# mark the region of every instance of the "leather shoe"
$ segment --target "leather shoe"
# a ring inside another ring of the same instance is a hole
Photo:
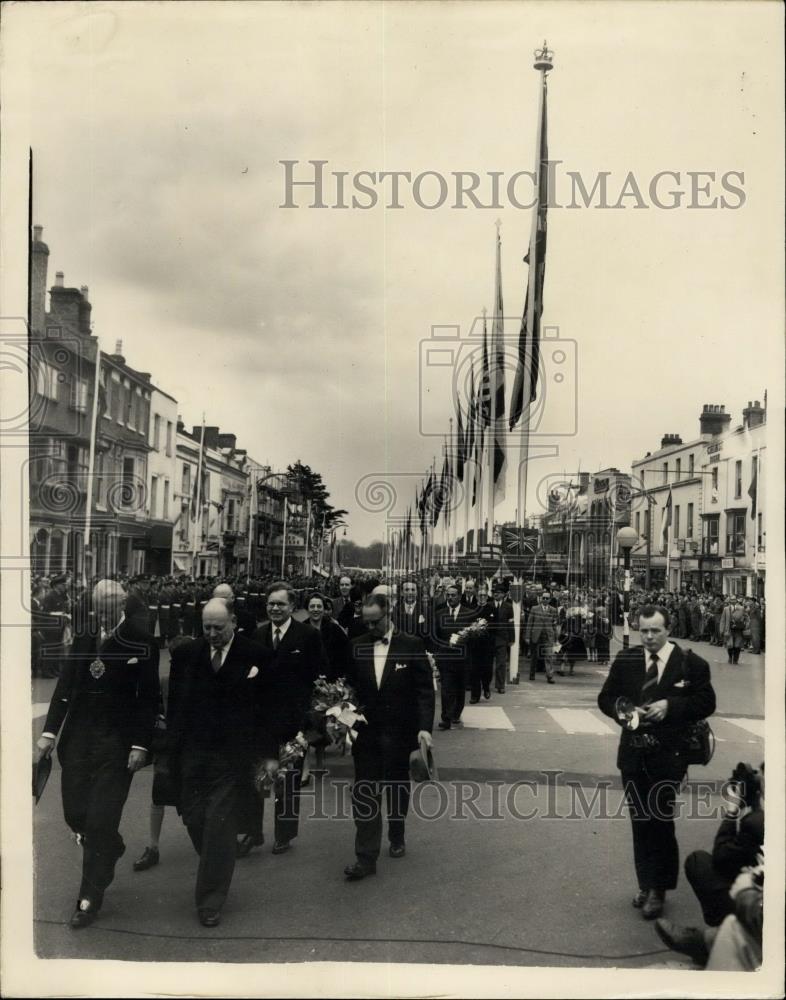
[[[634,908],[641,909],[646,901],[649,890],[645,889],[640,889],[632,899],[632,905]]]
[[[478,704],[480,700],[479,698],[474,698],[470,699],[470,704],[475,705],[473,704]]]
[[[211,908],[202,908],[198,910],[199,921],[202,925],[209,928],[216,927],[220,922],[220,912]]]
[[[451,727],[451,723],[442,721],[438,724],[438,728],[441,730],[449,730]]]
[[[684,927],[668,920],[658,918],[655,922],[655,929],[662,941],[672,950],[687,954],[698,964],[704,966],[708,959],[708,951],[703,931],[695,927]]]
[[[652,920],[661,916],[663,910],[665,898],[665,890],[650,889],[642,910],[642,916],[647,920]]]
[[[389,847],[389,854],[391,858],[400,858],[404,856],[406,852],[405,842],[400,842],[398,843],[391,843]]]
[[[483,696],[486,700],[490,700],[491,696],[490,690],[487,687],[483,692]]]
[[[553,684],[556,682],[555,681],[553,677],[548,677],[547,679],[547,683],[549,684]]]
[[[159,864],[160,857],[158,848],[151,847],[147,847],[140,858],[133,863],[133,871],[138,872],[147,870],[154,866]]]
[[[357,862],[344,868],[344,871],[347,881],[358,881],[363,879],[368,876],[376,873],[376,866],[367,864],[361,862]]]
[[[253,847],[261,845],[264,841],[264,837],[248,834],[237,840],[236,849],[236,857],[241,858],[246,857],[250,852]]]
[[[291,842],[287,840],[287,841],[276,842],[272,850],[272,854],[279,855],[284,853],[290,850],[291,846]]]
[[[94,922],[99,910],[88,900],[79,900],[76,908],[70,919],[70,924],[71,928],[76,930],[85,928]]]

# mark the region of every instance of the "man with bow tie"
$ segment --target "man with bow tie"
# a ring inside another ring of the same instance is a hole
[[[632,902],[648,921],[659,917],[663,910],[666,892],[676,888],[679,869],[679,854],[673,819],[675,796],[687,770],[685,759],[687,724],[708,717],[715,711],[716,701],[708,663],[691,651],[685,651],[669,640],[670,617],[666,609],[649,605],[641,608],[639,630],[643,645],[623,650],[617,655],[598,697],[598,705],[605,714],[623,726],[617,758],[632,824],[634,860],[639,889]],[[636,707],[635,719],[626,724],[617,704],[619,698],[625,698]]]
[[[278,747],[285,744],[306,727],[306,716],[311,706],[314,682],[321,675],[328,675],[330,667],[320,633],[310,623],[296,621],[292,616],[295,606],[295,593],[288,583],[280,581],[270,585],[266,597],[268,620],[254,633],[254,640],[261,646],[266,695],[263,707],[263,723]],[[299,794],[304,760],[287,771],[275,784],[274,855],[282,855],[290,849],[299,829]]]
[[[410,796],[409,757],[422,741],[430,747],[435,703],[432,675],[423,644],[419,638],[405,635],[393,627],[389,600],[384,594],[374,594],[367,599],[362,612],[367,634],[354,639],[351,646],[351,664],[347,679],[356,692],[359,708],[366,720],[357,724],[357,737],[353,745],[355,776],[352,793],[353,814],[356,828],[355,849],[356,861],[344,869],[347,881],[358,881],[375,873],[382,842],[382,795],[385,791],[388,822],[389,856],[400,860],[406,853],[405,826]]]
[[[65,821],[78,837],[83,849],[82,878],[76,905],[69,924],[76,930],[90,926],[101,908],[105,891],[113,880],[116,863],[126,849],[118,829],[133,774],[148,762],[159,698],[159,651],[154,638],[136,627],[124,614],[126,595],[120,583],[104,579],[95,586],[92,597],[95,615],[86,617],[86,629],[77,636],[57,682],[35,757],[50,756],[62,726],[57,755],[62,767],[61,789]]]
[[[179,644],[172,652],[167,713],[167,738],[172,782],[177,790],[177,807],[200,859],[195,890],[197,916],[204,927],[216,927],[230,887],[236,859],[238,833],[248,828],[248,818],[253,814],[256,795],[254,782],[262,773],[273,774],[277,767],[277,747],[262,719],[264,684],[261,648],[246,637],[235,632],[235,618],[223,598],[211,598],[202,611],[203,638]]]

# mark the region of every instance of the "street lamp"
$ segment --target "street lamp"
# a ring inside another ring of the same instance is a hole
[[[623,620],[623,649],[628,648],[630,635],[629,624],[631,574],[630,573],[631,551],[639,540],[637,532],[631,526],[626,526],[619,529],[616,537],[619,550],[623,551],[624,563],[624,597]]]

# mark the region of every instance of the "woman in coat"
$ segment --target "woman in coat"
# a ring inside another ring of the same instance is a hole
[[[747,626],[747,617],[738,599],[733,596],[724,608],[721,617],[721,631],[728,654],[728,663],[733,664],[739,663],[739,656],[744,644],[744,632]]]
[[[333,681],[340,677],[345,676],[349,660],[349,639],[344,630],[326,611],[326,599],[319,593],[312,593],[307,602],[308,622],[320,632],[329,663],[328,680]]]

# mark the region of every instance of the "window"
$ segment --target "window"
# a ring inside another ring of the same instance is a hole
[[[190,465],[184,462],[182,471],[181,492],[184,498],[190,498],[191,488]]]
[[[172,442],[173,424],[171,421],[167,421],[166,430],[166,453],[167,457],[172,457]]]
[[[45,398],[56,401],[57,399],[58,372],[56,368],[45,362],[39,362],[36,371],[36,390],[37,394]]]
[[[160,440],[161,422],[161,418],[159,414],[154,414],[154,424],[153,447],[156,451],[160,451]]]
[[[105,506],[104,485],[104,463],[105,457],[103,452],[95,454],[94,467],[94,501],[97,506]]]
[[[711,471],[712,473],[711,480],[713,494],[717,494],[718,490],[718,469],[716,465]]]
[[[763,522],[763,516],[760,512],[757,516],[757,544],[759,551],[764,551],[765,547],[764,543]]]
[[[726,548],[727,554],[741,555],[745,555],[745,542],[746,516],[745,512],[740,512],[727,515],[727,533]]]
[[[662,481],[665,486],[668,482],[668,463],[664,462],[662,466]]]
[[[719,516],[707,518],[704,523],[704,533],[702,551],[704,555],[712,555],[717,556],[719,553],[718,547],[719,531]]]
[[[676,481],[680,481],[681,477],[681,458],[676,458]]]
[[[686,536],[689,540],[693,538],[694,505],[694,504],[690,502],[687,506],[687,513]]]
[[[135,478],[135,466],[134,457],[123,459],[121,502],[124,507],[130,507],[134,506],[136,481]]]
[[[694,478],[695,469],[694,454],[690,454],[688,459],[689,465],[688,473],[690,478]]]
[[[226,502],[226,511],[225,530],[228,532],[236,532],[236,502],[234,498],[228,498]]]
[[[676,505],[674,508],[673,533],[673,537],[676,539],[680,537],[680,506]]]
[[[640,535],[640,512],[635,513],[635,530],[637,535]]]
[[[110,390],[109,394],[110,400],[110,415],[112,420],[119,422],[120,416],[122,388],[116,380],[112,379],[110,385]]]
[[[739,499],[742,495],[742,460],[735,461],[735,490],[734,497]]]
[[[150,509],[149,513],[151,518],[156,518],[158,485],[158,476],[152,476],[151,481],[150,504]]]
[[[132,403],[132,391],[130,385],[124,385],[123,390],[123,398],[122,421],[128,426],[130,426],[131,411]]]
[[[650,537],[650,511],[649,507],[644,513],[645,537],[648,538]]]
[[[163,496],[163,505],[162,516],[164,520],[169,520],[169,505],[170,483],[168,479],[164,479]]]
[[[70,403],[70,407],[78,412],[83,413],[87,413],[88,395],[88,385],[87,380],[76,377],[71,384]]]

